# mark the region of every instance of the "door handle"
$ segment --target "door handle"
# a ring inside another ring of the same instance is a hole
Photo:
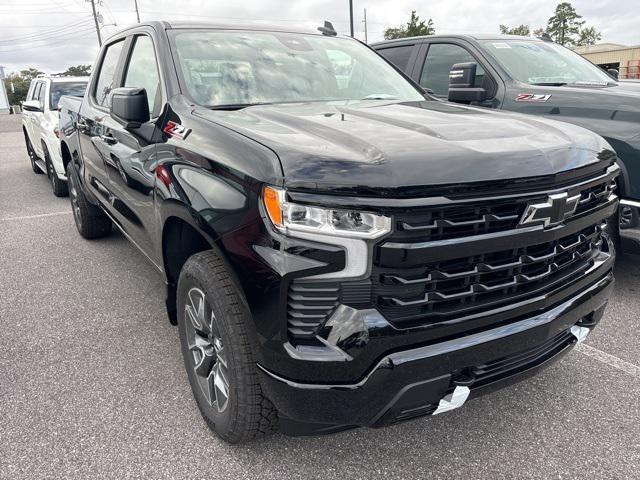
[[[103,135],[105,134],[99,136],[99,138],[107,144],[109,145],[113,145],[117,143],[117,139],[111,135]]]

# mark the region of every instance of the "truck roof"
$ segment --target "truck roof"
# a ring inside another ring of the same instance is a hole
[[[114,34],[110,38],[119,36],[124,33],[145,26],[153,28],[157,31],[175,29],[209,29],[232,30],[261,31],[266,31],[288,33],[295,33],[308,34],[322,36],[323,34],[317,30],[317,27],[284,26],[278,24],[258,21],[234,22],[206,22],[175,20],[170,21],[164,20],[157,20],[140,23],[122,30]],[[349,36],[337,34],[338,37],[350,38]],[[319,21],[317,26],[322,26],[324,22]]]
[[[394,43],[400,43],[408,41],[412,41],[418,39],[449,39],[453,38],[473,41],[484,40],[522,40],[524,39],[532,41],[545,41],[538,38],[529,36],[494,34],[488,34],[443,34],[423,36],[409,37],[372,43],[371,46],[374,47],[382,44],[386,45]]]

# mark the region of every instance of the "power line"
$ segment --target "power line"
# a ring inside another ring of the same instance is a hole
[[[69,48],[69,42],[72,40],[76,40],[81,38],[85,38],[93,31],[93,27],[85,31],[76,32],[70,37],[61,38],[48,42],[46,45],[42,45],[39,47],[56,48],[56,46],[62,47]],[[26,45],[24,46],[15,48],[11,50],[0,50],[0,54],[8,54],[20,52],[26,50],[31,50],[34,48],[33,45]]]
[[[20,36],[0,39],[0,43],[13,42],[19,42],[25,40],[31,40],[39,38],[44,38],[50,36],[54,36],[67,30],[75,28],[80,26],[88,20],[88,16],[87,18],[75,21],[53,29],[43,31],[36,33],[32,33]]]

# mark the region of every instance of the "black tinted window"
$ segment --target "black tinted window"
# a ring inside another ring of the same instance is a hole
[[[432,44],[429,47],[427,56],[420,79],[420,83],[423,87],[430,88],[436,95],[447,96],[448,92],[449,78],[449,73],[453,65],[458,63],[477,62],[475,58],[465,49],[457,45],[451,44]],[[482,67],[478,64],[476,72],[476,78],[475,85],[479,87],[483,85],[484,73]]]
[[[96,84],[94,95],[95,100],[99,105],[109,108],[111,103],[111,96],[109,95],[112,89],[120,86],[114,84],[116,71],[120,54],[122,50],[124,41],[121,40],[107,47],[100,69]]]
[[[385,48],[377,51],[380,54],[396,66],[402,71],[406,72],[413,47],[413,45],[404,45],[406,46],[401,46],[389,48]]]
[[[152,117],[158,116],[161,104],[161,98],[160,79],[157,66],[155,53],[152,41],[149,36],[137,36],[135,42],[125,77],[124,87],[134,87],[145,88],[149,105],[149,110]]]
[[[54,83],[51,85],[50,100],[50,109],[54,110],[58,108],[58,102],[63,95],[83,97],[86,89],[87,84],[84,82],[65,82],[63,83]]]
[[[39,82],[35,82],[31,94],[28,99],[31,100],[37,100],[38,98],[39,90],[41,87],[42,82],[38,81]]]

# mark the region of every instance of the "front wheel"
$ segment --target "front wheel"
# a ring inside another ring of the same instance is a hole
[[[247,329],[249,313],[239,289],[223,261],[215,252],[210,250],[193,255],[186,262],[180,274],[177,293],[179,334],[185,366],[194,397],[201,413],[208,425],[219,437],[230,443],[242,443],[275,430],[277,425],[277,413],[274,406],[262,393],[258,378],[257,366],[250,347]]]

